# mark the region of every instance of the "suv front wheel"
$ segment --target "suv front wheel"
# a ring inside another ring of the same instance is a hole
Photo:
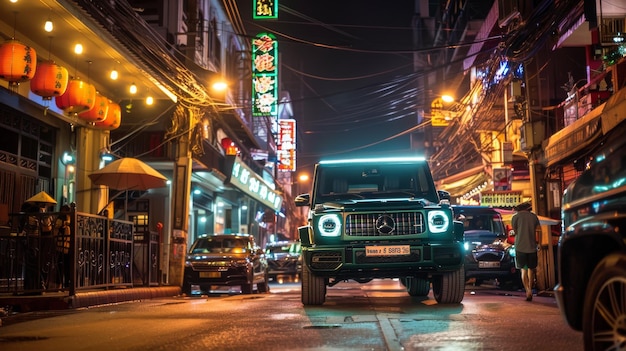
[[[402,278],[402,282],[406,289],[409,295],[415,297],[422,297],[427,296],[430,290],[430,280],[424,279],[408,276],[410,277]]]
[[[626,254],[611,254],[603,259],[596,267],[589,282],[583,308],[583,329],[585,350],[601,350],[616,349],[624,345],[626,325]]]
[[[325,278],[314,275],[309,269],[307,265],[303,263],[302,270],[302,279],[301,300],[304,305],[321,305],[325,302],[326,290],[326,285]]]
[[[438,303],[447,304],[459,303],[463,300],[465,285],[465,278],[464,267],[462,266],[458,270],[441,274],[443,275],[434,276],[432,280],[433,294]]]

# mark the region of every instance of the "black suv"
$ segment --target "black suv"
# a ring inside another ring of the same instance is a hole
[[[626,141],[624,137],[626,125],[623,121],[604,142],[599,152],[593,157],[589,168],[580,175],[565,191],[562,203],[563,232],[559,243],[557,263],[559,282],[555,288],[557,303],[568,324],[575,330],[582,330],[586,350],[600,350],[623,349],[626,342]]]
[[[298,261],[301,251],[301,247],[300,242],[294,241],[279,241],[277,242],[266,243],[265,254],[267,258],[268,266],[268,272],[270,277],[274,278],[278,275],[298,275]]]
[[[515,253],[513,245],[507,242],[507,235],[500,212],[493,208],[485,206],[452,206],[456,220],[463,222],[464,226],[465,248],[466,252],[465,259],[465,273],[466,279],[474,278],[479,286],[484,280],[497,279],[502,283],[518,282],[519,274],[515,266]]]
[[[216,234],[199,237],[190,248],[185,262],[185,266],[182,290],[187,295],[210,292],[213,286],[241,286],[242,293],[251,294],[256,283],[258,292],[269,292],[268,280],[268,266],[263,250],[256,245],[253,236],[246,234]]]
[[[325,303],[326,287],[350,279],[365,284],[375,278],[400,278],[410,296],[427,296],[432,282],[433,294],[438,303],[459,303],[463,299],[465,284],[463,260],[464,255],[462,223],[454,221],[448,195],[436,190],[427,162],[422,158],[349,159],[320,162],[315,168],[311,194],[299,195],[295,201],[297,206],[310,206],[308,225],[299,228],[302,251],[302,301],[304,305],[319,305]]]

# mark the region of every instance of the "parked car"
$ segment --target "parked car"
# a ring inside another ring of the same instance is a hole
[[[464,223],[465,257],[465,273],[466,281],[473,277],[477,286],[486,280],[497,279],[501,282],[518,282],[519,276],[515,264],[514,246],[507,239],[507,233],[500,214],[496,209],[485,206],[453,206],[455,218]]]
[[[299,257],[301,252],[301,247],[300,242],[294,241],[280,241],[266,244],[265,253],[268,264],[268,273],[270,278],[274,278],[278,275],[294,275],[298,274],[297,266]]]
[[[596,154],[589,158],[589,168],[570,184],[563,195],[562,208],[563,231],[558,248],[558,283],[555,289],[558,306],[567,323],[575,330],[582,331],[585,350],[612,350],[623,349],[626,342],[626,261],[626,138],[623,137],[626,127],[623,122],[621,127],[616,127],[610,136]]]
[[[253,236],[246,234],[215,234],[200,237],[193,243],[186,257],[182,290],[188,295],[206,293],[210,292],[213,286],[241,286],[241,292],[245,294],[252,293],[255,283],[259,292],[269,292],[268,264],[263,251],[255,242]]]

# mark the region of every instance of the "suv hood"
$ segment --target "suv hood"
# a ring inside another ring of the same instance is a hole
[[[487,245],[495,242],[498,237],[498,234],[487,230],[467,230],[464,232],[465,242],[477,243],[481,245]]]
[[[393,210],[397,209],[400,210],[406,210],[408,205],[417,208],[422,208],[428,206],[436,206],[438,205],[422,198],[383,198],[379,199],[353,199],[330,202],[326,202],[318,206],[324,209],[335,209],[347,211],[351,211],[357,209],[360,211],[376,210],[380,209]]]

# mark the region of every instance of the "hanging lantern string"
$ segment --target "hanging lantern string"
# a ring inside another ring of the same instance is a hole
[[[78,53],[75,52],[75,73],[73,78],[76,79],[78,79],[77,74],[78,56]]]
[[[53,36],[49,36],[49,51],[48,60],[51,61],[51,49]]]
[[[17,11],[13,11],[14,15],[14,22],[13,31],[13,35],[12,39],[15,40],[16,34],[17,17],[17,13],[18,13]]]
[[[88,63],[87,72],[87,82],[90,83],[90,69],[92,62],[91,60],[87,60],[86,62]]]

